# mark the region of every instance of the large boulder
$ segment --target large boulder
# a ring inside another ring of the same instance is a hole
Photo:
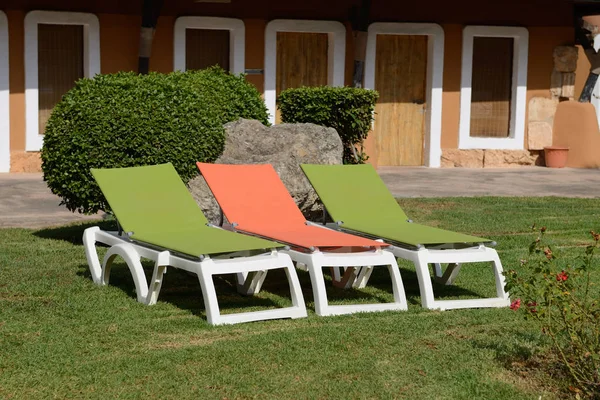
[[[214,162],[225,164],[272,164],[307,219],[319,219],[322,215],[322,206],[318,201],[318,197],[301,170],[300,163],[321,164],[342,164],[343,144],[335,129],[311,124],[281,124],[267,127],[258,121],[241,119],[225,124],[225,148],[223,154]],[[189,184],[191,192],[210,222],[216,224],[220,223],[220,210],[204,179],[200,176],[193,179]]]

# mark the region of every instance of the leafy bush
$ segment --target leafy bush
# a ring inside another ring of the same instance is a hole
[[[269,125],[266,105],[256,87],[247,81],[243,74],[237,75],[231,74],[218,66],[214,66],[203,70],[196,70],[188,71],[184,73],[178,72],[171,74],[174,79],[181,80],[184,85],[188,85],[195,90],[211,98],[211,106],[217,109],[218,114],[224,123],[234,121],[241,118],[258,120],[264,124]]]
[[[364,152],[363,143],[367,136],[372,124],[375,105],[378,95],[376,91],[364,89],[347,87],[324,87],[305,87],[293,89],[288,89],[282,92],[277,99],[278,107],[281,111],[282,122],[289,123],[311,123],[336,129],[341,138],[344,145],[344,164],[358,164],[363,163],[369,158]]]
[[[41,155],[44,178],[52,192],[58,195],[69,210],[90,213],[110,209],[90,173],[90,168],[126,167],[171,162],[185,182],[197,174],[194,161],[212,162],[222,153],[224,144],[224,123],[243,117],[267,121],[267,112],[259,93],[241,76],[230,75],[217,67],[202,71],[176,72],[168,75],[156,73],[145,75],[126,73],[99,75],[92,79],[81,79],[54,109],[47,125]]]
[[[510,308],[524,312],[525,317],[539,323],[544,334],[549,337],[567,374],[572,380],[571,389],[579,395],[595,399],[600,398],[600,302],[597,296],[597,289],[591,279],[591,271],[594,265],[595,253],[599,247],[600,235],[592,231],[593,243],[587,246],[584,252],[578,259],[577,265],[562,264],[556,250],[544,242],[545,226],[539,230],[539,235],[529,248],[530,259],[521,261],[525,270],[519,273],[513,270],[505,272],[507,280],[506,288],[515,299]]]

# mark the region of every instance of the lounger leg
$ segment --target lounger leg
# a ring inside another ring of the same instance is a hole
[[[215,288],[213,278],[213,271],[214,264],[211,259],[203,262],[197,273],[201,287],[206,313],[208,324],[215,325],[220,323],[220,312]]]
[[[390,274],[392,285],[393,292],[395,303],[403,305],[403,310],[407,310],[407,302],[404,288],[399,270],[399,269],[396,263],[388,264],[388,270]],[[369,267],[371,270],[375,267]]]
[[[343,274],[341,272],[341,268],[339,267],[330,267],[331,274],[334,285],[340,285],[340,283],[342,279]],[[339,286],[342,287],[343,287],[343,285]]]
[[[88,264],[92,278],[94,283],[98,285],[102,285],[102,267],[100,263],[96,248],[96,234],[100,232],[100,228],[96,226],[85,229],[83,236],[83,243]]]
[[[152,305],[156,304],[162,284],[164,275],[169,264],[170,254],[167,250],[158,254],[155,264],[149,287],[149,291],[146,300],[146,305]]]
[[[311,280],[315,305],[315,312],[319,315],[327,315],[326,311],[328,307],[328,303],[326,290],[324,277],[322,267],[321,265],[313,262],[308,262],[307,266]]]
[[[494,249],[493,251],[492,260],[495,278],[497,296],[506,300],[507,304],[509,301],[509,295],[504,289],[506,284],[505,282],[505,278],[503,274],[503,270],[501,262],[497,253]]]
[[[354,288],[360,289],[365,288],[372,273],[374,268],[374,266],[368,266],[366,267],[362,267],[358,276],[352,286]]]
[[[434,304],[434,299],[433,288],[429,272],[426,250],[418,250],[412,260],[415,266],[415,268],[419,284],[422,307],[427,308],[433,308]]]
[[[294,319],[299,318],[307,316],[304,299],[301,287],[298,276],[294,267],[292,263],[291,263],[284,268],[289,284],[290,293],[292,301],[293,307],[302,308],[304,309],[304,313],[302,314],[295,315],[290,318]],[[266,270],[265,273],[266,276]]]
[[[332,275],[332,280],[333,286],[344,289],[348,289],[354,286],[355,283],[360,272],[360,267],[350,267],[344,268],[344,273],[340,278],[339,275],[340,267],[331,267],[331,271],[337,271],[337,274]],[[336,275],[338,276],[336,279]]]
[[[441,270],[441,264],[438,263],[434,264],[436,282],[446,285],[453,285],[457,277],[461,267],[461,263],[449,263],[446,268],[442,275]]]
[[[434,275],[436,278],[440,278],[443,276],[443,272],[442,268],[441,263],[434,263],[433,265],[433,269]]]
[[[144,272],[141,264],[140,257],[133,247],[128,244],[119,244],[111,247],[107,252],[103,260],[101,285],[107,285],[109,281],[110,272],[114,259],[118,256],[122,257],[126,263],[132,275],[136,289],[137,299],[140,303],[145,303],[148,295],[148,286]]]
[[[256,271],[248,273],[237,273],[237,290],[240,294],[247,295],[254,295],[260,292],[263,283],[267,275],[267,271]]]

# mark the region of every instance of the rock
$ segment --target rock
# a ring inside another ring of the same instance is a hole
[[[528,109],[529,113],[528,118],[529,122],[538,122],[543,121],[552,124],[553,119],[555,114],[559,99],[555,98],[534,97],[530,100]]]
[[[484,152],[485,151],[477,149],[468,150],[452,149],[443,149],[442,153],[441,164],[442,167],[453,167],[476,168],[483,168]]]
[[[311,124],[282,124],[266,127],[256,120],[240,120],[225,125],[225,148],[223,154],[214,162],[226,164],[259,164],[268,163],[272,164],[307,219],[319,219],[322,215],[322,207],[314,190],[304,175],[300,167],[301,163],[326,164],[342,164],[343,144],[335,129]],[[198,176],[189,183],[191,192],[211,223],[219,224],[220,210],[203,178]]]
[[[484,164],[484,168],[494,168],[515,167],[535,165],[536,160],[536,156],[532,154],[527,150],[485,150]]]
[[[555,69],[553,69],[553,71],[551,75],[551,80],[550,91],[552,96],[556,98],[561,97],[562,89],[562,81],[563,83],[562,73],[560,72]]]
[[[571,99],[573,99],[575,95],[575,73],[562,73],[562,84],[561,97]]]
[[[542,150],[546,146],[552,146],[552,125],[547,122],[539,121],[534,121],[528,123],[528,150]]]
[[[557,71],[562,72],[570,73],[575,72],[577,68],[578,54],[578,49],[573,46],[557,46],[554,50],[553,54],[554,62],[554,66]]]

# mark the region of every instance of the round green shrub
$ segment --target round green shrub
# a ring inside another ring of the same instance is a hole
[[[379,95],[376,91],[359,88],[322,86],[320,87],[304,87],[288,89],[281,92],[277,99],[277,104],[281,114],[281,120],[285,123],[311,123],[336,129],[344,145],[343,160],[345,164],[362,164],[369,158],[364,152],[363,144],[371,128],[375,106]]]
[[[224,129],[222,125],[227,114],[220,100],[195,87],[201,80],[186,77],[184,73],[138,75],[134,73],[116,73],[78,81],[75,87],[67,93],[53,111],[47,125],[41,155],[44,178],[52,192],[58,195],[69,210],[84,213],[94,213],[100,210],[110,210],[90,172],[90,168],[108,168],[147,165],[171,162],[186,183],[197,174],[195,161],[213,162],[222,152],[224,144]]]
[[[256,87],[247,81],[243,74],[237,75],[231,74],[218,66],[214,66],[203,70],[193,70],[182,73],[175,73],[171,75],[176,79],[181,79],[191,86],[199,92],[211,98],[211,104],[215,108],[222,119],[223,123],[234,121],[241,118],[258,120],[264,124],[269,126],[267,107]]]

